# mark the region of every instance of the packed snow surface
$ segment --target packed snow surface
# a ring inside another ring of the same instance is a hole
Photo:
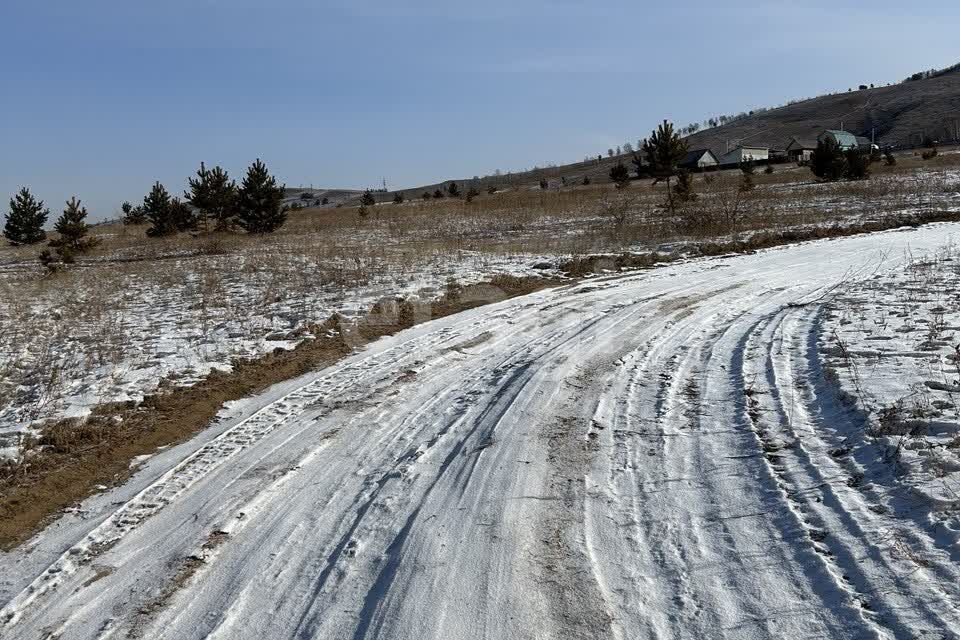
[[[124,486],[93,497],[28,543],[0,557],[0,638],[298,639],[769,638],[957,638],[960,597],[957,512],[890,509],[898,479],[865,483],[837,452],[863,426],[864,415],[825,374],[819,350],[826,306],[843,286],[901,267],[911,251],[931,250],[949,241],[960,225],[935,226],[791,246],[749,255],[678,263],[633,275],[606,276],[442,318],[367,345],[348,359],[227,408],[218,423],[188,443],[160,451]]]

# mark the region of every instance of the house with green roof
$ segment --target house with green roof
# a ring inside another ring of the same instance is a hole
[[[852,148],[855,149],[859,147],[858,141],[856,136],[849,132],[841,130],[827,130],[818,137],[818,141],[826,139],[831,139],[838,145],[841,150],[845,151]]]

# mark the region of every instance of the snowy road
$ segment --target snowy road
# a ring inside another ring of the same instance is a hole
[[[431,322],[377,342],[336,366],[274,388],[193,441],[156,454],[129,485],[96,497],[28,544],[0,558],[0,638],[264,639],[817,638],[957,637],[960,626],[960,569],[956,537],[886,515],[873,492],[851,480],[832,455],[851,417],[824,380],[815,349],[821,296],[840,282],[896,267],[912,252],[943,246],[960,225],[937,226],[780,248],[749,256],[697,261],[545,291]],[[922,564],[891,551],[892,530],[923,552]]]

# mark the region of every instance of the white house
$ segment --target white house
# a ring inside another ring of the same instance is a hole
[[[749,161],[765,161],[769,159],[770,152],[768,147],[750,146],[741,146],[729,151],[720,158],[720,164],[725,165],[731,165]]]
[[[689,151],[686,156],[678,165],[682,168],[692,170],[703,170],[713,168],[717,166],[719,162],[715,155],[708,149],[700,149]]]

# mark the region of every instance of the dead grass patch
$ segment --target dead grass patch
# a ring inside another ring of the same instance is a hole
[[[430,306],[429,313],[421,315],[412,312],[413,303],[395,298],[392,311],[388,302],[381,303],[353,329],[335,317],[311,330],[315,338],[304,341],[291,351],[279,349],[259,358],[235,361],[231,372],[214,372],[196,384],[186,387],[171,387],[145,398],[141,404],[105,404],[97,407],[86,421],[62,421],[44,427],[38,443],[20,462],[0,466],[0,549],[9,549],[27,539],[64,508],[89,496],[101,485],[117,485],[131,475],[131,461],[138,456],[152,454],[157,448],[183,442],[212,423],[225,402],[251,396],[274,384],[330,365],[351,353],[351,332],[367,341],[398,332],[417,323],[568,282],[541,278],[497,277],[487,283],[463,287],[456,298],[443,297]]]

